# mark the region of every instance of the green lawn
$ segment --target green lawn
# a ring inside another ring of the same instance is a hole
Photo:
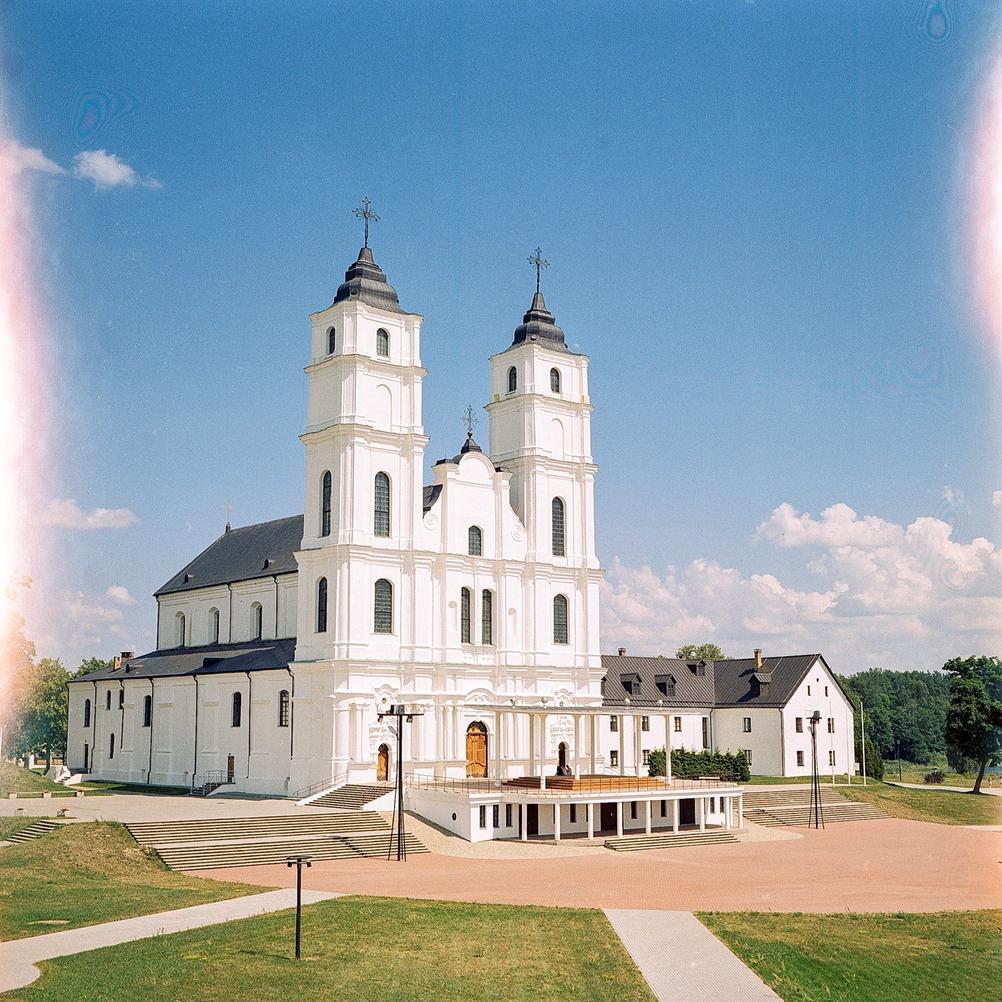
[[[956,825],[979,825],[1002,824],[1002,798],[984,794],[976,796],[968,793],[938,789],[934,787],[915,789],[892,786],[869,779],[867,786],[840,787],[838,791],[853,800],[873,804],[892,816],[914,820]]]
[[[130,1002],[161,1002],[165,999],[218,1000],[250,999],[307,1002],[336,999],[395,1000],[604,1000],[624,1002],[654,998],[604,915],[598,910],[503,906],[396,899],[346,897],[305,907],[303,915],[303,961],[293,960],[293,912],[287,911],[45,962],[41,979],[14,996],[27,1002],[80,1002],[127,997]]]
[[[699,914],[700,919],[767,982],[787,1002],[901,1002],[969,1002],[1001,997],[1002,991],[1002,910],[932,914],[832,915],[733,913]]]
[[[36,821],[42,820],[42,818],[19,815],[11,817],[0,817],[0,840],[6,839],[18,831],[28,827]]]
[[[0,940],[19,938],[62,928],[70,928],[234,897],[263,890],[260,888],[205,880],[169,871],[159,860],[148,855],[119,824],[102,822],[71,824],[38,839],[0,849]]]
[[[25,793],[35,792],[40,793],[47,790],[66,791],[65,787],[48,780],[45,776],[21,767],[10,761],[0,760],[0,797],[7,797],[10,792]]]
[[[919,784],[923,784],[925,775],[937,769],[944,773],[943,784],[927,784],[934,788],[938,785],[973,787],[976,778],[975,774],[958,774],[946,766],[937,766],[929,764],[914,763],[904,760],[899,764],[897,760],[884,760],[884,780]]]
[[[763,776],[753,775],[742,785],[777,785],[800,784],[810,784],[812,776]],[[845,784],[847,779],[846,774],[836,774],[836,784]],[[820,777],[823,784],[831,786],[831,773]],[[852,779],[853,783],[862,782],[861,778],[853,776]]]

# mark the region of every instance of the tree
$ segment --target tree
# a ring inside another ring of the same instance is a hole
[[[997,762],[1002,754],[1002,662],[998,657],[974,656],[963,659],[953,659],[944,665],[944,670],[953,675],[946,721],[946,739],[954,754],[974,760],[978,765],[978,773],[972,793],[979,794],[987,765]]]
[[[717,645],[710,643],[705,643],[698,645],[684,645],[677,649],[676,654],[677,658],[690,661],[698,661],[702,660],[713,661],[730,660]]]
[[[95,657],[90,657],[82,661],[73,674],[74,678],[100,671],[110,670],[113,666],[113,661],[102,659]]]
[[[15,719],[13,746],[15,753],[22,755],[45,752],[47,767],[51,766],[52,752],[57,749],[65,758],[67,727],[67,682],[70,676],[59,659],[45,658],[29,666],[22,676],[20,696],[15,707]]]

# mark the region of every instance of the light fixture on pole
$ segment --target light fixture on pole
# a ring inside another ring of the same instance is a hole
[[[377,714],[378,721],[382,722],[385,717],[393,717],[395,722],[397,745],[393,816],[387,856],[388,860],[392,858],[395,835],[396,841],[396,857],[398,861],[406,861],[406,853],[404,811],[403,731],[404,723],[413,723],[415,717],[422,716],[423,712],[410,710],[403,704],[391,704],[386,708],[380,709]]]
[[[824,827],[823,812],[817,754],[817,727],[822,718],[820,711],[815,710],[809,719],[812,744],[812,793],[811,806],[808,819],[808,828],[813,824],[814,828]]]
[[[311,857],[306,855],[287,856],[287,867],[296,866],[296,910],[295,933],[295,956],[297,960],[301,959],[301,924],[302,902],[302,869],[305,864],[306,868],[311,868]]]

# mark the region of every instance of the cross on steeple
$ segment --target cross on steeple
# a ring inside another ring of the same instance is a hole
[[[225,527],[225,531],[229,532],[231,529],[231,519],[230,519],[233,508],[232,500],[228,500],[227,505],[226,503],[225,508],[227,515],[227,519]]]
[[[368,248],[369,230],[369,225],[370,221],[375,222],[379,221],[379,217],[371,207],[371,203],[368,197],[364,196],[361,201],[361,206],[352,210],[355,216],[364,220],[364,247]]]
[[[541,257],[541,249],[538,245],[535,249],[534,255],[528,258],[528,262],[536,267],[536,293],[540,294],[540,281],[541,269],[549,266],[549,262]]]
[[[467,435],[468,439],[472,439],[474,429],[478,422],[478,420],[471,405],[468,405],[464,412],[464,422],[467,427]]]

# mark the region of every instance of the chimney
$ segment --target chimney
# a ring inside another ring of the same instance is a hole
[[[112,670],[117,671],[121,669],[122,665],[122,659],[120,655],[114,655],[113,660]]]
[[[622,657],[626,656],[627,650],[627,649],[622,647],[618,649],[618,656]]]
[[[755,649],[754,652],[755,667],[756,671],[761,671],[762,667],[762,649]]]

